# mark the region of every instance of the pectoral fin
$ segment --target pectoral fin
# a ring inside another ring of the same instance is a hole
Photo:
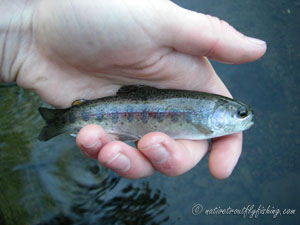
[[[134,142],[140,139],[140,137],[132,134],[122,133],[109,133],[114,136],[115,136],[116,140],[119,140],[125,142]]]
[[[208,135],[213,133],[214,132],[210,129],[204,126],[200,125],[195,125],[196,128],[202,133]]]

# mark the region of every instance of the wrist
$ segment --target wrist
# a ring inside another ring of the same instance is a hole
[[[32,35],[32,23],[33,9],[32,5],[34,1],[16,0],[0,0],[0,81],[8,82],[12,82],[16,81],[17,76],[28,54],[31,45]]]

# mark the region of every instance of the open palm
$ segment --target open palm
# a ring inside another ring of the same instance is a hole
[[[40,1],[34,8],[31,19],[30,36],[27,48],[23,51],[24,59],[15,79],[20,86],[34,90],[47,102],[57,107],[69,107],[72,101],[79,99],[93,99],[114,94],[119,87],[128,84],[144,84],[164,88],[186,89],[210,92],[231,96],[211,66],[206,57],[226,63],[241,63],[255,60],[263,55],[267,46],[261,41],[243,36],[226,23],[215,18],[184,9],[167,0],[150,1],[146,0],[113,0],[109,1],[101,0],[59,0],[52,1]],[[111,168],[121,175],[130,178],[136,178],[150,175],[156,170],[171,176],[182,174],[191,168],[207,153],[208,145],[206,141],[173,140],[161,133],[151,133],[143,137],[138,144],[138,148],[142,151],[137,151],[124,143],[109,140],[108,135],[98,126],[93,125],[83,128],[77,137],[77,143],[86,155],[96,158],[104,165]],[[209,161],[210,172],[217,178],[224,178],[229,176],[237,161],[240,154],[242,141],[241,134],[237,134],[219,138],[214,141]]]

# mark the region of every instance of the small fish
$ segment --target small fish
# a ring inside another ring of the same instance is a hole
[[[38,108],[41,114],[47,124],[40,133],[39,140],[46,141],[53,137],[66,132],[76,135],[81,128],[89,124],[96,124],[100,125],[109,133],[116,136],[123,141],[136,141],[149,132],[158,131],[165,133],[175,139],[184,139],[197,140],[208,139],[243,131],[252,126],[253,111],[247,105],[232,99],[222,96],[208,93],[182,90],[162,89],[140,85],[122,86],[118,91],[115,96],[109,96],[94,100],[77,100],[73,102],[72,107],[65,109],[56,109]]]

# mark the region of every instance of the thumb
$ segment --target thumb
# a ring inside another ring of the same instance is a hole
[[[166,44],[180,52],[193,55],[204,56],[219,61],[227,63],[241,63],[253,61],[261,57],[266,52],[266,44],[264,41],[246,36],[236,30],[226,22],[214,17],[184,9],[174,4],[174,9],[168,11],[173,15],[169,15],[174,19],[168,21],[163,28],[165,33],[167,31]]]

